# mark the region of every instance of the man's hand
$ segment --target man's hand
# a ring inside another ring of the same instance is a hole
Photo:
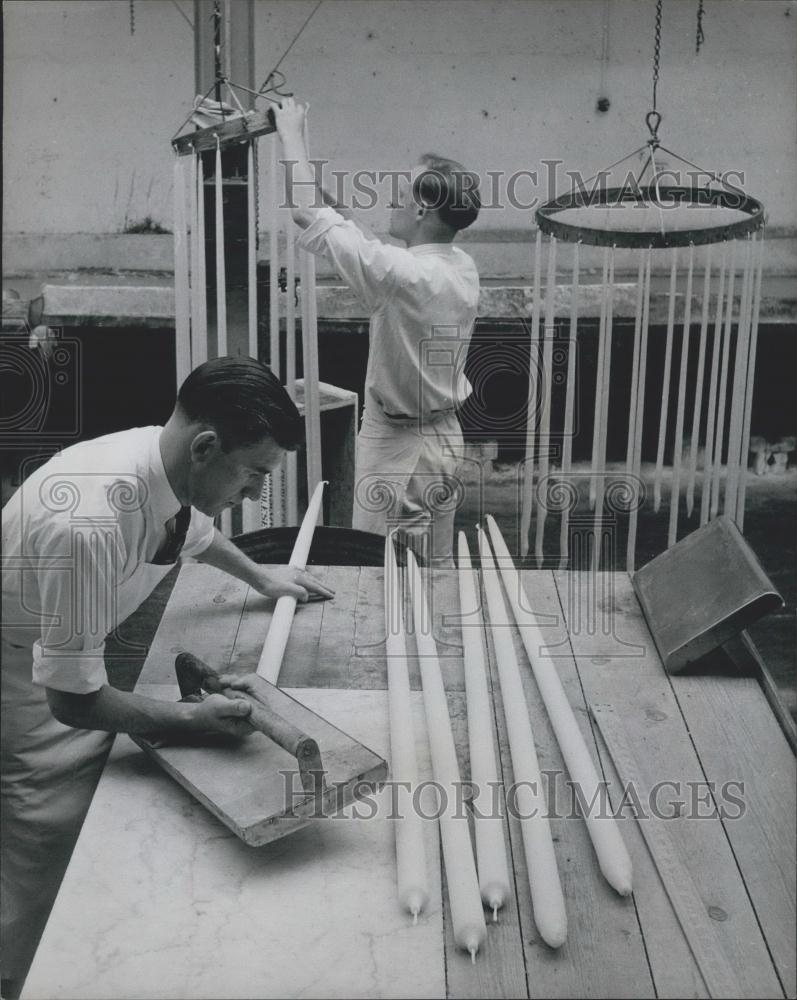
[[[198,561],[214,566],[240,579],[265,596],[276,598],[283,596],[293,596],[299,601],[330,599],[334,597],[334,591],[324,586],[310,574],[293,566],[289,566],[268,570],[263,566],[254,562],[220,533],[216,530],[212,544],[203,552],[198,555]]]
[[[308,105],[297,101],[292,97],[284,97],[279,105],[274,108],[275,121],[278,133],[283,142],[299,137],[303,142],[306,114]]]
[[[296,567],[288,566],[267,570],[262,567],[258,567],[257,575],[251,584],[258,592],[268,597],[278,598],[284,596],[294,597],[300,602],[304,603],[310,600],[329,600],[335,597],[334,591],[320,583],[313,575]]]
[[[243,738],[253,732],[251,725],[246,721],[251,713],[251,704],[243,699],[229,699],[220,694],[210,694],[196,705],[193,718],[197,730],[205,732],[216,732],[239,738]]]

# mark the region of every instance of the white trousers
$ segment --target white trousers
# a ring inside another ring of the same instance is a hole
[[[428,420],[409,418],[389,418],[376,408],[365,409],[357,444],[355,472],[353,528],[381,534],[397,528],[411,540],[413,549],[439,566],[453,566],[453,533],[455,513],[464,496],[464,487],[458,473],[464,449],[464,441],[457,417],[453,410],[435,416]]]

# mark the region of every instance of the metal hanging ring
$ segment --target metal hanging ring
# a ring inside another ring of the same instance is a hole
[[[652,110],[645,115],[645,120],[651,134],[651,139],[649,142],[659,143],[658,132],[662,119],[662,115],[656,110]]]
[[[670,186],[663,189],[667,207],[733,208],[744,216],[738,221],[689,229],[653,230],[597,227],[578,222],[564,221],[558,214],[568,209],[589,208],[617,208],[647,203],[657,205],[661,192],[652,185],[634,190],[629,187],[592,190],[575,190],[552,200],[535,211],[535,221],[540,231],[565,242],[620,248],[648,247],[657,249],[714,243],[737,238],[756,231],[764,225],[764,209],[761,203],[740,190],[730,191],[716,189]]]

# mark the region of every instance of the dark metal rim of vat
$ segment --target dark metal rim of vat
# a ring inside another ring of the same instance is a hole
[[[349,528],[326,526],[317,526],[314,532],[307,565],[383,566],[385,537],[381,535]],[[288,564],[299,528],[295,526],[261,529],[236,536],[230,540],[256,563]]]

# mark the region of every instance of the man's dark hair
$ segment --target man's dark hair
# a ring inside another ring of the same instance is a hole
[[[418,175],[413,184],[413,194],[417,202],[437,211],[440,220],[456,232],[468,227],[476,220],[481,206],[478,175],[465,169],[460,163],[428,152],[420,157],[420,162],[426,169]]]
[[[224,356],[204,363],[191,372],[180,387],[177,398],[177,406],[189,420],[207,423],[215,429],[225,451],[257,443],[267,437],[272,437],[281,448],[295,451],[304,439],[304,422],[288,393],[268,366],[252,358]]]

